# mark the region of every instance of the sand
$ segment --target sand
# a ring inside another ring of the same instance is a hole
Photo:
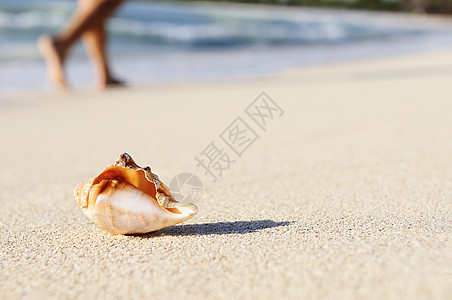
[[[452,282],[452,103],[451,98],[452,50],[322,66],[289,71],[273,76],[246,80],[136,87],[102,93],[78,91],[65,96],[58,93],[38,93],[4,97],[0,102],[0,269],[0,299],[112,299],[121,298],[178,299],[446,299],[450,297]],[[72,196],[73,188],[114,162],[123,151],[131,154],[139,165],[150,165],[167,185],[180,172],[196,173],[204,187],[202,198],[196,201],[200,210],[197,216],[185,223],[141,236],[116,236],[100,231],[85,217]],[[222,133],[238,117],[249,125],[258,137],[239,157],[221,138]],[[212,142],[233,161],[216,182],[196,163]],[[263,131],[244,111],[263,90],[284,112],[274,111],[273,120],[268,119]]]

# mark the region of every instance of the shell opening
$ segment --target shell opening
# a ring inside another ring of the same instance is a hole
[[[146,174],[144,170],[132,170],[124,167],[118,166],[110,166],[95,178],[93,185],[104,181],[105,183],[113,181],[118,182],[125,182],[135,187],[151,197],[158,205],[157,196],[156,198],[157,192],[155,183],[151,182],[146,178]],[[175,214],[186,214],[190,215],[198,213],[198,209],[195,205],[187,203],[178,203],[179,205],[175,207],[162,207],[168,211]],[[101,187],[102,189],[106,187]],[[99,191],[100,193],[103,191]]]
[[[149,195],[156,200],[156,187],[154,183],[147,180],[144,170],[133,170],[126,168],[118,166],[111,166],[98,175],[93,184],[93,185],[103,180],[110,180],[125,181],[136,187],[138,189]]]

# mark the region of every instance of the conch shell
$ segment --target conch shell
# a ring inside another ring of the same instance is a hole
[[[78,204],[86,215],[91,219],[98,228],[113,234],[140,234],[157,230],[183,222],[191,218],[198,212],[198,208],[193,204],[179,202],[174,199],[169,190],[159,179],[157,175],[152,173],[150,167],[142,168],[135,164],[130,155],[123,153],[113,166],[107,168],[90,181],[83,183],[74,189],[74,195]]]

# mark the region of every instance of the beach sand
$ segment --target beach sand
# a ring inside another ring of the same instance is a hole
[[[94,299],[137,298],[160,299],[448,299],[452,284],[452,103],[451,99],[452,63],[452,50],[298,69],[271,76],[246,80],[135,87],[101,93],[80,90],[71,94],[41,93],[6,96],[0,101],[0,205],[0,299]],[[141,236],[110,235],[97,229],[83,214],[73,198],[72,189],[114,162],[123,151],[131,154],[139,165],[149,165],[168,186],[175,175],[184,172],[196,173],[204,187],[202,198],[196,201],[199,214],[185,223]],[[249,125],[259,137],[238,157],[221,137],[237,116]],[[195,162],[212,143],[234,160],[216,182]],[[263,90],[283,111],[274,114],[262,130],[244,111]]]

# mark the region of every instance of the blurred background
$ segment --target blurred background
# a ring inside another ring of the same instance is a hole
[[[274,5],[213,2],[167,2],[127,0],[109,23],[110,41],[110,58],[114,70],[132,84],[147,84],[263,76],[290,68],[339,61],[436,49],[452,45],[452,26],[447,14],[451,12],[452,0],[414,0],[410,1],[384,0],[299,0],[263,1]],[[45,78],[45,65],[37,53],[36,38],[43,33],[55,33],[68,19],[76,7],[76,0],[0,0],[0,92],[31,90],[43,90],[52,88]],[[80,43],[73,51],[68,63],[68,78],[74,86],[89,86],[93,77],[88,59]],[[426,16],[429,12],[442,15],[434,17]]]

